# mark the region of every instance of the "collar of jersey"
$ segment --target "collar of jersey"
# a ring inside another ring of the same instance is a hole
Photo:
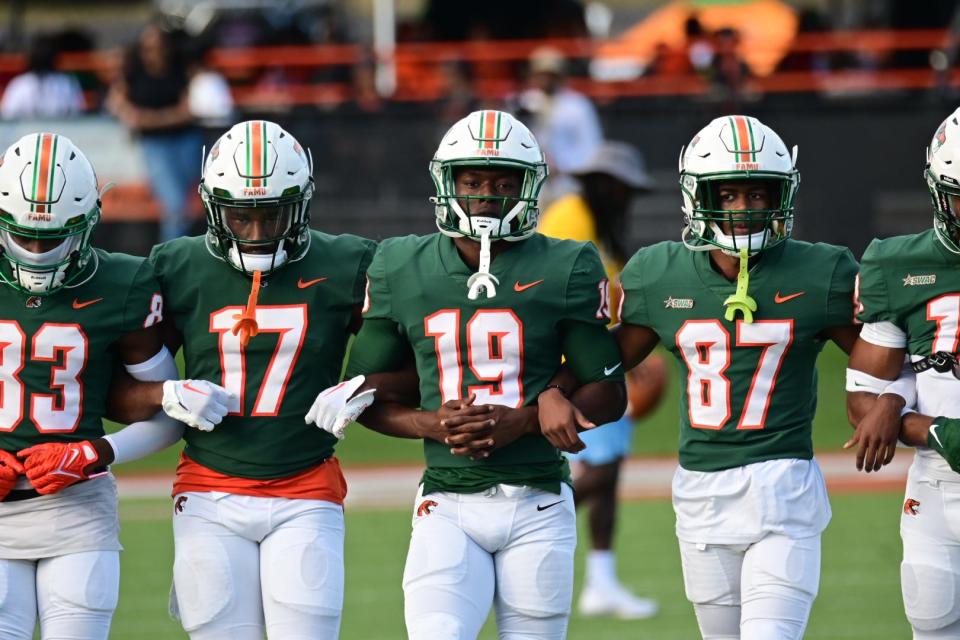
[[[956,266],[957,262],[960,262],[960,255],[950,252],[942,243],[933,229],[930,229],[925,233],[928,237],[930,242],[934,244],[939,255],[943,256],[944,259],[948,266]]]
[[[710,251],[695,251],[691,257],[699,277],[704,285],[723,299],[736,289],[736,281],[727,280],[724,276],[714,269],[710,260]],[[763,283],[771,269],[780,259],[791,240],[788,239],[778,245],[763,251],[761,259],[750,270],[750,289],[754,290],[757,285]]]
[[[465,281],[475,273],[477,269],[472,269],[464,262],[457,249],[453,238],[437,232],[437,245],[439,259],[446,274],[457,280]],[[491,260],[490,270],[493,275],[506,273],[522,251],[520,246],[516,246],[498,255]],[[538,235],[535,234],[529,238],[512,244],[526,246]],[[506,242],[504,239],[498,242]]]

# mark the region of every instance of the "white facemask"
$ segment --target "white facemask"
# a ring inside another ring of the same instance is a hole
[[[766,230],[751,234],[743,235],[728,235],[723,233],[719,225],[711,222],[710,227],[714,235],[714,239],[724,253],[734,256],[739,256],[739,249],[745,247],[749,249],[751,255],[759,252],[764,248],[770,237],[770,232]]]
[[[64,261],[68,257],[80,240],[80,236],[75,236],[64,241],[53,249],[42,253],[34,253],[21,246],[11,238],[9,232],[2,232],[2,244],[9,256],[19,262],[40,267],[55,265]],[[41,269],[33,270],[28,267],[17,265],[11,261],[11,267],[20,285],[31,292],[45,292],[60,286],[64,282],[67,265],[54,269]]]
[[[259,271],[263,272],[278,268],[287,261],[287,254],[282,245],[278,247],[275,253],[259,254],[255,254],[243,252],[241,261],[241,253],[237,248],[235,243],[229,248],[228,257],[230,261],[235,267],[248,273]]]

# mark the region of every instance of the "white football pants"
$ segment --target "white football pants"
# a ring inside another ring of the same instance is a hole
[[[821,553],[820,536],[797,539],[771,534],[752,544],[730,545],[698,544],[680,541],[680,547],[686,595],[693,604],[703,640],[799,640],[803,635],[812,605],[818,591]]]
[[[434,493],[418,497],[414,506],[413,530],[403,578],[406,626],[410,640],[475,640],[493,604],[500,640],[561,640],[565,637],[571,607],[576,527],[572,490],[564,483],[561,496],[529,487],[499,485],[478,494]]]
[[[178,617],[193,640],[262,640],[264,633],[273,640],[332,640],[338,637],[343,598],[344,569],[343,564],[344,523],[342,506],[325,501],[245,496],[216,492],[189,492],[176,496],[173,523],[175,549],[174,588],[171,594],[171,612]]]
[[[946,482],[935,480],[924,480],[914,464],[910,470],[901,518],[900,531],[903,544],[903,560],[901,566],[901,586],[906,615],[912,627],[914,640],[943,640],[960,638],[960,482]]]
[[[117,605],[119,585],[119,551],[90,551],[36,560],[18,560],[0,559],[0,638],[7,640],[32,640],[38,615],[42,640],[107,640],[112,616]]]

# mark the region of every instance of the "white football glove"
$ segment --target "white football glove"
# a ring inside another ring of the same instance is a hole
[[[353,396],[356,391],[365,381],[365,377],[360,375],[322,391],[317,397],[305,417],[307,425],[312,422],[325,431],[333,435],[339,440],[344,439],[346,426],[357,419],[361,413],[373,403],[374,399],[375,389],[370,389]]]
[[[162,409],[168,416],[189,426],[204,431],[212,431],[228,412],[231,401],[236,402],[236,396],[222,387],[204,380],[168,380],[163,383]]]

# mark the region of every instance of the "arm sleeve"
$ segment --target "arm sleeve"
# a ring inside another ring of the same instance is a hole
[[[163,318],[163,299],[159,283],[154,273],[153,266],[149,260],[141,259],[129,287],[123,309],[122,326],[122,331],[126,333],[142,329],[161,322]]]
[[[618,346],[612,334],[604,327],[595,323],[566,320],[561,323],[563,351],[568,365],[580,384],[608,381],[613,382],[624,382],[624,374]]]
[[[844,249],[836,263],[831,278],[830,289],[828,294],[826,314],[827,326],[849,325],[854,322],[855,304],[855,289],[857,275],[859,268],[850,250]]]
[[[362,375],[400,370],[409,359],[410,349],[405,338],[400,334],[398,326],[394,321],[384,318],[370,318],[365,319],[352,345],[346,372],[346,378]]]
[[[641,326],[650,326],[649,318],[642,280],[642,250],[631,258],[623,270],[620,277],[621,289],[619,316],[621,322]]]
[[[366,323],[367,319],[379,318],[392,319],[390,292],[386,269],[384,252],[385,244],[381,244],[376,250],[366,271],[366,277],[363,310],[363,317]]]
[[[885,321],[897,324],[897,318],[890,308],[889,294],[880,259],[881,246],[878,241],[874,239],[863,254],[856,285],[856,300],[857,320],[866,323]]]
[[[357,272],[357,277],[355,281],[353,294],[354,304],[363,304],[365,300],[366,289],[367,273],[372,261],[376,248],[376,243],[370,240],[363,239],[364,250],[360,259]]]
[[[903,348],[907,347],[907,334],[893,323],[884,321],[876,322],[864,323],[860,334],[860,338],[869,343],[877,346],[894,349]]]
[[[564,314],[562,319],[588,323],[605,327],[610,320],[608,297],[608,281],[596,247],[591,244],[583,244],[572,268],[566,285]]]

